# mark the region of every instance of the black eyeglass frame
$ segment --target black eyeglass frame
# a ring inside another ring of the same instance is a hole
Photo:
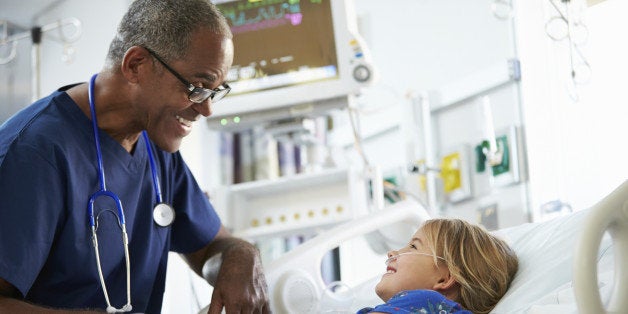
[[[226,82],[220,85],[222,86],[213,90],[195,86],[189,82],[184,78],[176,71],[172,68],[159,57],[155,52],[148,48],[143,47],[172,74],[182,83],[184,84],[189,92],[187,99],[195,103],[201,103],[209,99],[214,103],[215,103],[222,99],[230,92],[231,88]]]

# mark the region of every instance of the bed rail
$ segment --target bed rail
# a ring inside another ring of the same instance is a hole
[[[628,271],[626,267],[628,263],[628,179],[623,184],[595,205],[587,219],[577,247],[574,262],[574,291],[579,312],[584,314],[593,313],[625,313],[628,308]],[[613,241],[614,259],[614,281],[610,301],[605,309],[598,289],[597,254],[605,231],[609,233]]]
[[[424,221],[431,218],[422,206],[412,200],[406,200],[390,206],[378,212],[367,215],[337,226],[303,243],[271,263],[266,269],[266,278],[268,283],[272,309],[274,313],[317,313],[320,295],[325,290],[325,284],[321,276],[321,260],[327,252],[339,246],[345,241],[377,230],[395,223],[408,223],[417,227]]]

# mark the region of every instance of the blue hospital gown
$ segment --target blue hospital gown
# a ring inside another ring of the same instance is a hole
[[[358,311],[357,314],[361,314],[374,312],[393,313],[410,313],[433,314],[446,314],[450,313],[469,314],[473,314],[469,311],[464,309],[457,303],[446,298],[441,294],[432,290],[410,290],[400,292],[395,295],[386,303],[378,305],[373,308],[367,307]]]

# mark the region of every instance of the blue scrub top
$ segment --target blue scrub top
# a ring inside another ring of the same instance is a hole
[[[0,240],[0,277],[14,285],[29,302],[59,308],[107,308],[99,280],[87,211],[89,197],[100,188],[96,153],[91,122],[64,91],[59,90],[19,112],[0,127]],[[191,253],[201,248],[212,240],[221,226],[220,219],[204,195],[179,153],[167,153],[152,145],[164,201],[173,205],[177,216],[170,227],[159,227],[153,220],[152,213],[156,198],[144,140],[141,136],[132,155],[101,129],[100,137],[107,189],[118,195],[124,208],[129,244],[133,312],[160,313],[163,298],[168,252]],[[121,233],[116,221],[115,207],[109,198],[99,197],[94,210],[99,222],[98,237],[102,269],[112,306],[119,307],[126,303],[126,271]]]

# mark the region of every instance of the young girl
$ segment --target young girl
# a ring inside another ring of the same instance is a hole
[[[407,246],[397,251],[388,252],[387,269],[375,289],[377,294],[385,303],[372,308],[364,308],[357,313],[369,313],[489,313],[506,292],[518,268],[518,262],[515,254],[506,243],[487,232],[482,228],[459,219],[436,219],[426,221],[414,235]]]

